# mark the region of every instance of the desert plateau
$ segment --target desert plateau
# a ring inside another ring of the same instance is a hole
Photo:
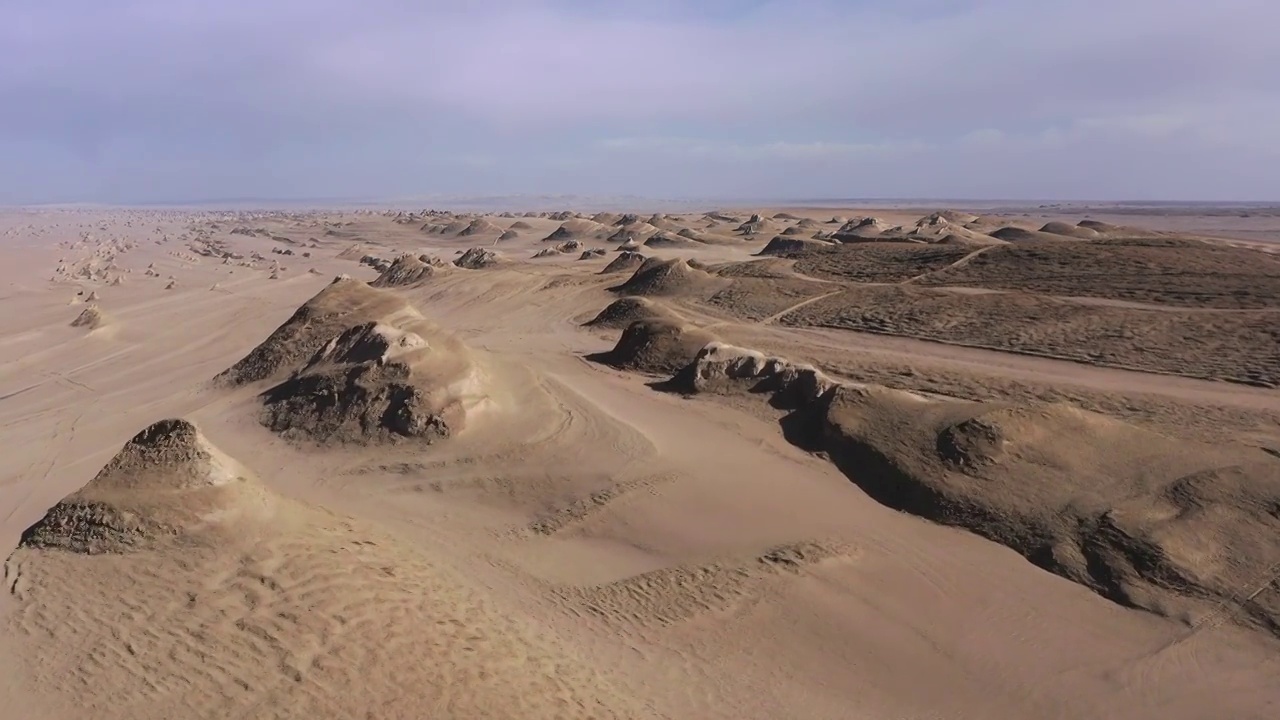
[[[6,558],[0,615],[0,715],[25,720],[219,718],[420,718],[921,719],[1110,718],[1175,720],[1280,718],[1280,213],[1266,205],[1249,209],[1089,206],[843,206],[468,210],[406,209],[13,208],[0,211],[0,536]]]

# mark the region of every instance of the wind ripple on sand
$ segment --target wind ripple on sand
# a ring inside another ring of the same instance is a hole
[[[91,555],[20,549],[6,567],[7,583],[21,604],[12,621],[31,649],[29,667],[37,686],[56,693],[98,718],[248,717],[304,718],[376,716],[385,718],[612,717],[621,705],[609,695],[606,682],[544,635],[536,635],[513,614],[502,612],[483,596],[470,590],[449,571],[354,526],[306,508],[292,508],[288,531],[234,548],[148,550],[126,554]]]

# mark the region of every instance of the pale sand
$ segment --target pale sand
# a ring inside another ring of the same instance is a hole
[[[429,233],[414,223],[367,215],[223,220],[211,236],[242,257],[226,261],[201,255],[187,241],[209,220],[169,212],[9,213],[0,217],[0,511],[0,541],[7,554],[50,507],[89,482],[135,433],[163,418],[185,417],[277,499],[275,516],[216,543],[166,541],[121,554],[86,555],[24,546],[9,559],[0,606],[0,705],[8,716],[28,718],[318,717],[949,718],[1270,718],[1280,713],[1280,642],[1236,623],[1187,624],[1115,604],[1080,585],[1041,570],[1000,544],[888,509],[865,495],[830,463],[789,443],[759,400],[686,398],[653,390],[649,378],[585,360],[612,347],[620,331],[581,327],[610,303],[627,274],[599,274],[612,257],[527,260],[563,222],[531,217],[517,239],[496,240],[515,219],[491,217],[467,235]],[[294,446],[258,423],[260,384],[231,389],[211,383],[339,274],[370,281],[378,276],[360,257],[428,253],[451,264],[460,250],[495,247],[504,261],[475,271],[450,265],[389,289],[471,348],[486,396],[458,433],[432,444]],[[1249,425],[1259,443],[1276,441],[1280,391],[843,331],[782,327],[772,307],[759,324],[729,318],[663,287],[680,318],[730,342],[871,371],[898,362],[1002,392],[1005,380],[1122,398],[1121,405],[1166,408],[1170,425],[1205,406]],[[748,259],[774,235],[734,241],[732,222],[713,227],[695,215],[687,225],[724,241],[645,249],[645,255],[711,262]],[[605,247],[613,228],[578,222],[571,228],[588,247]],[[92,291],[105,322],[73,327]],[[229,231],[264,226],[295,244]],[[851,210],[791,211],[822,222]]]

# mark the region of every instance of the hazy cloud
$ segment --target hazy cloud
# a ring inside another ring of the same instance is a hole
[[[700,2],[521,0],[467,2],[296,0],[0,0],[0,202],[174,200],[237,197],[403,197],[421,193],[627,193],[654,196],[889,197],[1280,198],[1280,41],[1280,5],[1271,0],[905,0],[707,0]]]

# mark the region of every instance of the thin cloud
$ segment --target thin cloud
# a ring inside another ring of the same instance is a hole
[[[590,3],[560,0],[456,2],[352,1],[50,0],[7,7],[0,33],[0,146],[7,171],[0,180],[0,202],[58,199],[130,201],[246,195],[353,195],[451,192],[460,186],[589,192],[613,185],[635,194],[666,194],[674,174],[699,182],[702,196],[744,186],[766,195],[819,184],[830,194],[871,194],[884,185],[906,195],[1035,192],[1068,197],[1088,188],[1074,167],[1125,166],[1096,180],[1097,194],[1280,197],[1280,131],[1272,120],[1280,109],[1280,45],[1272,37],[1280,11],[1274,0],[1078,0],[1072,3],[1013,0],[837,0]],[[1170,178],[1164,157],[1222,170],[1219,176]],[[625,178],[607,165],[629,146],[662,161],[636,163]],[[910,167],[927,159],[927,174]],[[759,168],[744,181],[743,167]]]

